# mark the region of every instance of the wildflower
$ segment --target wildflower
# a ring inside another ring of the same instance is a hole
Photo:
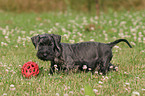
[[[114,68],[112,67],[114,66],[110,66],[110,69]]]
[[[131,84],[129,83],[124,83],[129,86]]]
[[[100,81],[97,83],[102,84],[104,83]]]
[[[118,49],[120,47],[116,45],[113,47]]]
[[[96,21],[98,18],[98,16],[95,16]]]
[[[81,88],[82,91],[84,91],[84,88]]]
[[[98,74],[98,71],[95,71],[95,74]]]
[[[91,27],[91,30],[95,30],[95,28],[93,27]]]
[[[8,39],[8,36],[5,36],[5,39]]]
[[[143,43],[145,43],[145,37],[143,37]]]
[[[59,96],[59,93],[54,94],[57,96]]]
[[[70,96],[67,94],[67,93],[63,95],[65,96]]]
[[[54,24],[57,26],[60,24],[58,23]]]
[[[69,94],[73,94],[73,91],[70,91]]]
[[[145,91],[145,89],[142,89],[142,91]]]
[[[116,71],[118,71],[118,67],[115,67]]]
[[[128,75],[128,73],[126,72],[123,73]]]
[[[91,68],[88,68],[89,71],[91,71]]]
[[[97,89],[93,89],[93,90],[96,94],[98,91]]]
[[[10,70],[6,69],[6,73],[7,72]]]
[[[102,88],[101,84],[100,86],[99,84],[98,87]]]
[[[133,91],[132,94],[132,96],[140,96],[140,93],[136,91]]]
[[[6,96],[7,94],[8,93],[3,93],[3,96]]]
[[[83,65],[83,69],[86,70],[87,68],[87,66],[85,65]]]
[[[18,45],[14,46],[17,48],[18,48]]]
[[[84,89],[85,88],[81,88],[80,92],[83,96],[85,91]]]
[[[126,91],[129,89],[125,88]]]
[[[135,42],[137,38],[138,37],[134,37]]]
[[[93,39],[89,40],[92,41],[96,41]]]
[[[56,96],[59,96],[59,93],[56,93]]]
[[[141,42],[142,42],[141,38],[139,36],[138,41]]]
[[[12,83],[10,86],[10,90],[14,91],[16,89]]]
[[[13,91],[17,88],[10,88],[11,91]]]
[[[132,45],[137,45],[133,42],[131,42]]]
[[[101,76],[103,73],[100,73]]]
[[[72,43],[74,43],[76,41],[74,40],[68,40]]]
[[[54,65],[55,68],[57,68],[57,65]]]

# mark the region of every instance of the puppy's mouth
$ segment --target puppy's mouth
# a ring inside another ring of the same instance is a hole
[[[42,60],[45,61],[52,61],[54,59],[52,55],[47,55],[45,56],[41,54],[40,56],[40,54],[38,55],[37,53],[37,57]]]
[[[40,59],[44,61],[52,61],[53,59],[53,57],[48,57],[50,58],[46,57],[37,57]]]

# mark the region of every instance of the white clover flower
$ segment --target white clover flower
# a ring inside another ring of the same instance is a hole
[[[15,45],[16,48],[18,48],[18,45]]]
[[[130,42],[132,45],[136,45],[134,42]]]
[[[118,48],[116,49],[121,48],[119,46],[115,45],[114,48]]]
[[[98,93],[98,90],[97,89],[93,89],[94,92],[97,93]]]
[[[55,68],[57,68],[57,65],[54,65]]]
[[[95,28],[93,27],[91,27],[91,30],[95,30]]]
[[[73,94],[73,91],[69,91],[69,94]]]
[[[65,96],[70,96],[67,94],[67,93],[63,95]]]
[[[102,84],[104,83],[100,81],[97,83]]]
[[[16,88],[10,88],[11,92],[12,91],[16,90]]]
[[[58,23],[54,24],[57,26],[60,24]]]
[[[82,36],[82,34],[80,32],[76,33],[80,36]]]
[[[143,37],[143,43],[145,43],[145,37]]]
[[[137,38],[138,37],[134,37],[135,42]]]
[[[101,75],[104,73],[99,73]]]
[[[142,91],[145,91],[145,89],[142,89]]]
[[[90,71],[93,69],[89,68],[87,69]]]
[[[5,36],[5,39],[8,39],[8,36]]]
[[[95,16],[96,21],[99,17],[97,16]]]
[[[143,53],[145,52],[145,50],[140,51]]]
[[[96,41],[93,39],[89,40],[92,41]]]
[[[67,39],[69,38],[69,35],[67,34],[62,35]]]
[[[75,43],[75,40],[69,40],[70,43]]]
[[[81,88],[81,91],[85,91],[84,88]]]
[[[14,87],[13,83],[12,85],[11,83],[10,87]]]
[[[27,33],[25,31],[21,31],[22,35],[23,34]]]
[[[126,72],[124,72],[124,74],[129,74]]]
[[[105,37],[106,42],[107,40],[109,39]]]
[[[1,42],[1,46],[5,45],[4,44],[4,42]]]
[[[95,74],[98,74],[98,71],[95,71]]]
[[[83,65],[83,69],[86,70],[87,68],[87,66],[85,65]]]
[[[136,91],[133,91],[132,94],[132,96],[140,96],[140,93]]]
[[[114,68],[112,67],[114,66],[110,66],[110,69]]]
[[[7,69],[4,71],[8,72],[10,70]]]
[[[6,96],[7,94],[8,93],[3,93],[3,96]]]
[[[138,41],[141,42],[142,42],[141,38],[139,36]]]
[[[115,67],[116,71],[118,71],[118,67]]]
[[[125,90],[128,90],[126,87]]]
[[[107,76],[104,78],[109,79]]]
[[[124,83],[129,86],[131,84],[129,83]]]
[[[59,96],[59,93],[56,93],[56,96]]]
[[[125,25],[126,23],[126,21],[123,21],[119,24],[121,25]]]

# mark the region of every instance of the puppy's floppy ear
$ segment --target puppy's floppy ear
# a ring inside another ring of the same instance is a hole
[[[57,57],[60,56],[62,50],[61,49],[60,40],[61,42],[61,36],[59,35],[51,34],[52,39],[53,38],[55,46],[56,46],[57,51],[56,55]]]
[[[31,39],[33,44],[35,47],[36,50],[38,43],[40,39],[40,36],[38,34],[37,36],[33,36]]]

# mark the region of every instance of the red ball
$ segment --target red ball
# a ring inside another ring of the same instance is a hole
[[[32,61],[25,63],[21,69],[22,75],[27,78],[31,78],[31,76],[37,76],[39,73],[39,69],[38,65],[34,62],[30,62]]]

